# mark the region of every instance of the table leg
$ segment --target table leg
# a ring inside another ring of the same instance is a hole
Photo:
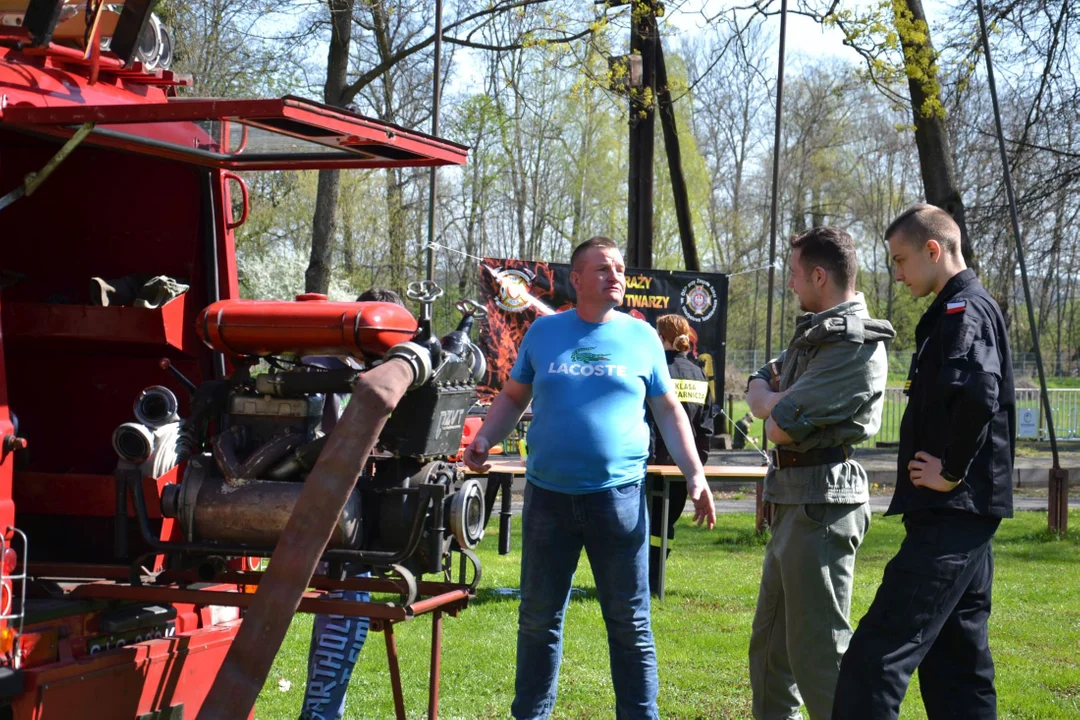
[[[660,519],[661,535],[661,549],[659,563],[659,580],[658,597],[661,602],[665,599],[666,573],[666,565],[668,546],[668,522],[670,507],[670,478],[664,474],[663,479],[662,508],[662,515]]]

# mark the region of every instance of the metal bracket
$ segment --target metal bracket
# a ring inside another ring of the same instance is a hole
[[[45,182],[51,174],[94,129],[95,122],[86,122],[75,133],[45,165],[40,171],[28,173],[25,177],[22,185],[0,198],[0,211],[24,196],[29,197]]]

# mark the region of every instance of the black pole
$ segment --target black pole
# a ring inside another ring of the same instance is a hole
[[[977,0],[981,37],[986,60],[988,86],[991,96],[996,130],[1017,254],[1033,342],[1042,402],[1045,412],[1052,454],[1053,468],[1051,472],[1050,523],[1052,529],[1064,529],[1066,524],[1055,524],[1055,509],[1059,518],[1063,514],[1067,525],[1067,474],[1061,472],[1056,436],[1047,387],[1038,329],[1034,312],[1010,168],[1004,138],[985,16],[985,12],[982,0]],[[1064,475],[1065,498],[1064,507],[1060,507],[1060,487],[1062,475]]]
[[[631,54],[640,54],[642,65],[642,87],[631,90],[629,109],[628,234],[627,264],[633,267],[647,269],[652,267],[653,227],[654,141],[656,99],[655,64],[655,8],[650,4],[632,4],[631,39]]]
[[[768,279],[766,354],[766,360],[772,359],[772,329],[774,305],[775,275],[775,268],[777,249],[779,182],[783,109],[783,90],[787,9],[787,0],[782,0],[781,9],[781,25],[779,41],[779,53],[776,98],[774,140],[774,155],[772,173],[772,190],[770,212],[770,261]]]
[[[441,51],[443,28],[443,5],[442,0],[435,0],[435,27],[432,111],[431,136],[438,137],[439,132],[441,61]],[[426,279],[434,282],[434,252],[437,188],[437,166],[432,166],[430,170],[428,220],[428,246],[426,250]]]
[[[787,14],[787,0],[781,0],[781,24],[779,40],[779,53],[777,79],[774,138],[774,151],[770,215],[770,259],[768,281],[766,337],[766,362],[772,360],[772,337],[774,302],[776,252],[778,223],[779,181],[781,146],[781,135],[783,112],[783,86],[785,59],[785,49]],[[765,520],[761,500],[761,493],[759,484],[757,503],[757,530],[761,531]],[[762,445],[763,450],[768,450],[768,441],[763,430]]]
[[[665,61],[661,42],[657,31],[656,36],[656,74],[657,99],[665,147],[671,179],[674,203],[676,212],[685,267],[686,271],[699,272],[700,268],[693,228],[686,182],[682,167],[681,151],[673,103],[667,77]],[[655,20],[652,24],[655,32]]]

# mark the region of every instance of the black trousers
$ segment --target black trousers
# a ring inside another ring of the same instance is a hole
[[[665,531],[669,540],[668,555],[671,551],[670,543],[674,538],[675,523],[681,515],[688,497],[688,487],[686,482],[680,479],[675,479],[669,483],[669,512],[667,517],[663,518],[663,501],[662,496],[651,497],[649,509],[650,525],[649,581],[651,594],[659,593],[659,572],[661,553],[661,540]],[[646,479],[648,493],[663,491],[663,476],[648,475]]]
[[[866,615],[861,619],[841,664],[832,717],[836,720],[896,719],[913,671],[918,669],[922,698],[929,720],[997,717],[993,662],[988,643],[988,619],[990,614],[993,573],[992,539],[1000,520],[956,511],[922,511],[904,516],[907,534],[897,555],[887,564],[882,582]]]

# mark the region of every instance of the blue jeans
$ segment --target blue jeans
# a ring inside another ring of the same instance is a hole
[[[369,618],[319,614],[314,617],[308,663],[308,672],[300,718],[304,720],[339,720],[344,714],[348,685],[356,662],[367,636],[370,623]],[[370,602],[370,592],[350,590],[333,592],[326,594],[326,599],[356,602]],[[370,577],[370,572],[348,573],[354,577]],[[326,572],[324,564],[317,572]]]
[[[512,715],[520,720],[548,717],[554,708],[562,649],[562,628],[573,578],[583,546],[592,566],[596,589],[607,630],[612,678],[616,700],[616,719],[658,719],[657,703],[658,682],[655,646],[651,629],[648,575],[648,520],[643,482],[580,496],[548,491],[529,483],[525,491],[516,684]]]

